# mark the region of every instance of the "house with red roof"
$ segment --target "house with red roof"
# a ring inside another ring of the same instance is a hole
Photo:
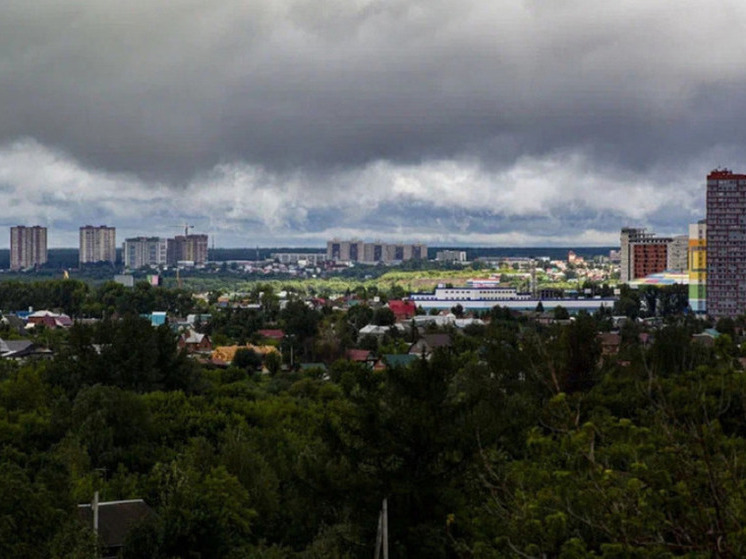
[[[274,340],[280,342],[284,339],[285,335],[283,330],[279,329],[261,329],[257,331],[262,337],[267,339]]]
[[[411,319],[416,313],[416,306],[413,301],[405,300],[390,300],[387,306],[391,309],[395,316],[397,321],[401,321]]]
[[[199,333],[193,330],[181,334],[177,343],[178,349],[185,349],[187,353],[212,352],[212,344],[209,336],[205,334]]]
[[[68,315],[55,313],[47,310],[41,310],[33,313],[28,316],[28,325],[43,325],[50,329],[61,328],[68,328],[72,326],[73,322],[71,318]]]
[[[362,349],[348,349],[345,353],[345,359],[356,362],[364,363],[368,363],[373,364],[377,360],[370,350]]]

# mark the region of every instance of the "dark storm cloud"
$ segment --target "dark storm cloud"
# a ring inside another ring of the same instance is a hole
[[[632,168],[648,168],[661,158],[677,159],[700,152],[701,138],[716,141],[718,127],[741,102],[732,101],[744,78],[721,66],[727,46],[704,42],[696,24],[705,29],[734,14],[713,8],[702,22],[692,12],[709,6],[703,2],[627,2],[624,9],[583,1],[568,2],[386,1],[171,2],[135,1],[124,3],[74,1],[5,2],[0,10],[0,84],[0,142],[27,136],[61,149],[89,166],[177,182],[223,161],[246,161],[273,169],[355,167],[378,159],[405,162],[474,155],[490,165],[505,166],[521,155],[540,155],[571,146],[591,147],[599,156]],[[735,125],[726,141],[742,143],[743,135]],[[694,132],[691,116],[709,115]],[[729,94],[719,93],[722,80],[728,80]]]
[[[166,225],[189,218],[230,245],[278,241],[318,245],[332,235],[405,240],[530,244],[566,242],[613,244],[622,225],[649,226],[663,233],[685,232],[686,223],[703,217],[703,176],[717,164],[745,170],[746,44],[734,29],[746,21],[746,3],[679,0],[617,2],[513,0],[238,0],[159,2],[144,0],[116,3],[93,0],[6,0],[0,9],[0,178],[13,219],[68,229],[59,244],[75,244],[74,223],[111,222],[127,234],[171,234]],[[145,223],[164,225],[162,230],[143,231]]]

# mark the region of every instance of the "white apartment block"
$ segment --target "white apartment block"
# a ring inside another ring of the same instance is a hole
[[[138,237],[134,238],[126,239],[123,244],[123,263],[126,268],[135,269],[145,266],[163,266],[167,265],[168,260],[168,243],[166,238],[154,237]]]

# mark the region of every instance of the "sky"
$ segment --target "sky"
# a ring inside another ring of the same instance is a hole
[[[432,246],[617,246],[622,226],[643,226],[661,234],[687,234],[687,224],[703,218],[705,174],[719,166],[746,173],[746,40],[746,3],[736,0],[551,0],[129,0],[123,3],[94,0],[3,0],[0,11],[0,226],[45,225],[51,247],[76,247],[80,225],[115,225],[118,241],[137,235],[174,236],[188,223],[219,247],[323,246],[331,237],[426,243]]]

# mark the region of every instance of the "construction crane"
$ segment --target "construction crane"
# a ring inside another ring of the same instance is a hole
[[[183,228],[185,237],[189,235],[189,230],[194,228],[196,226],[185,223],[183,224],[173,225],[170,227],[176,227]]]
[[[190,229],[194,229],[195,226],[189,224],[186,221],[184,224],[174,225],[170,227],[176,227],[183,228],[184,232],[184,238],[188,237]],[[180,276],[180,271],[178,265],[176,267],[176,274],[177,286],[180,290],[183,286],[182,283],[182,279]]]

